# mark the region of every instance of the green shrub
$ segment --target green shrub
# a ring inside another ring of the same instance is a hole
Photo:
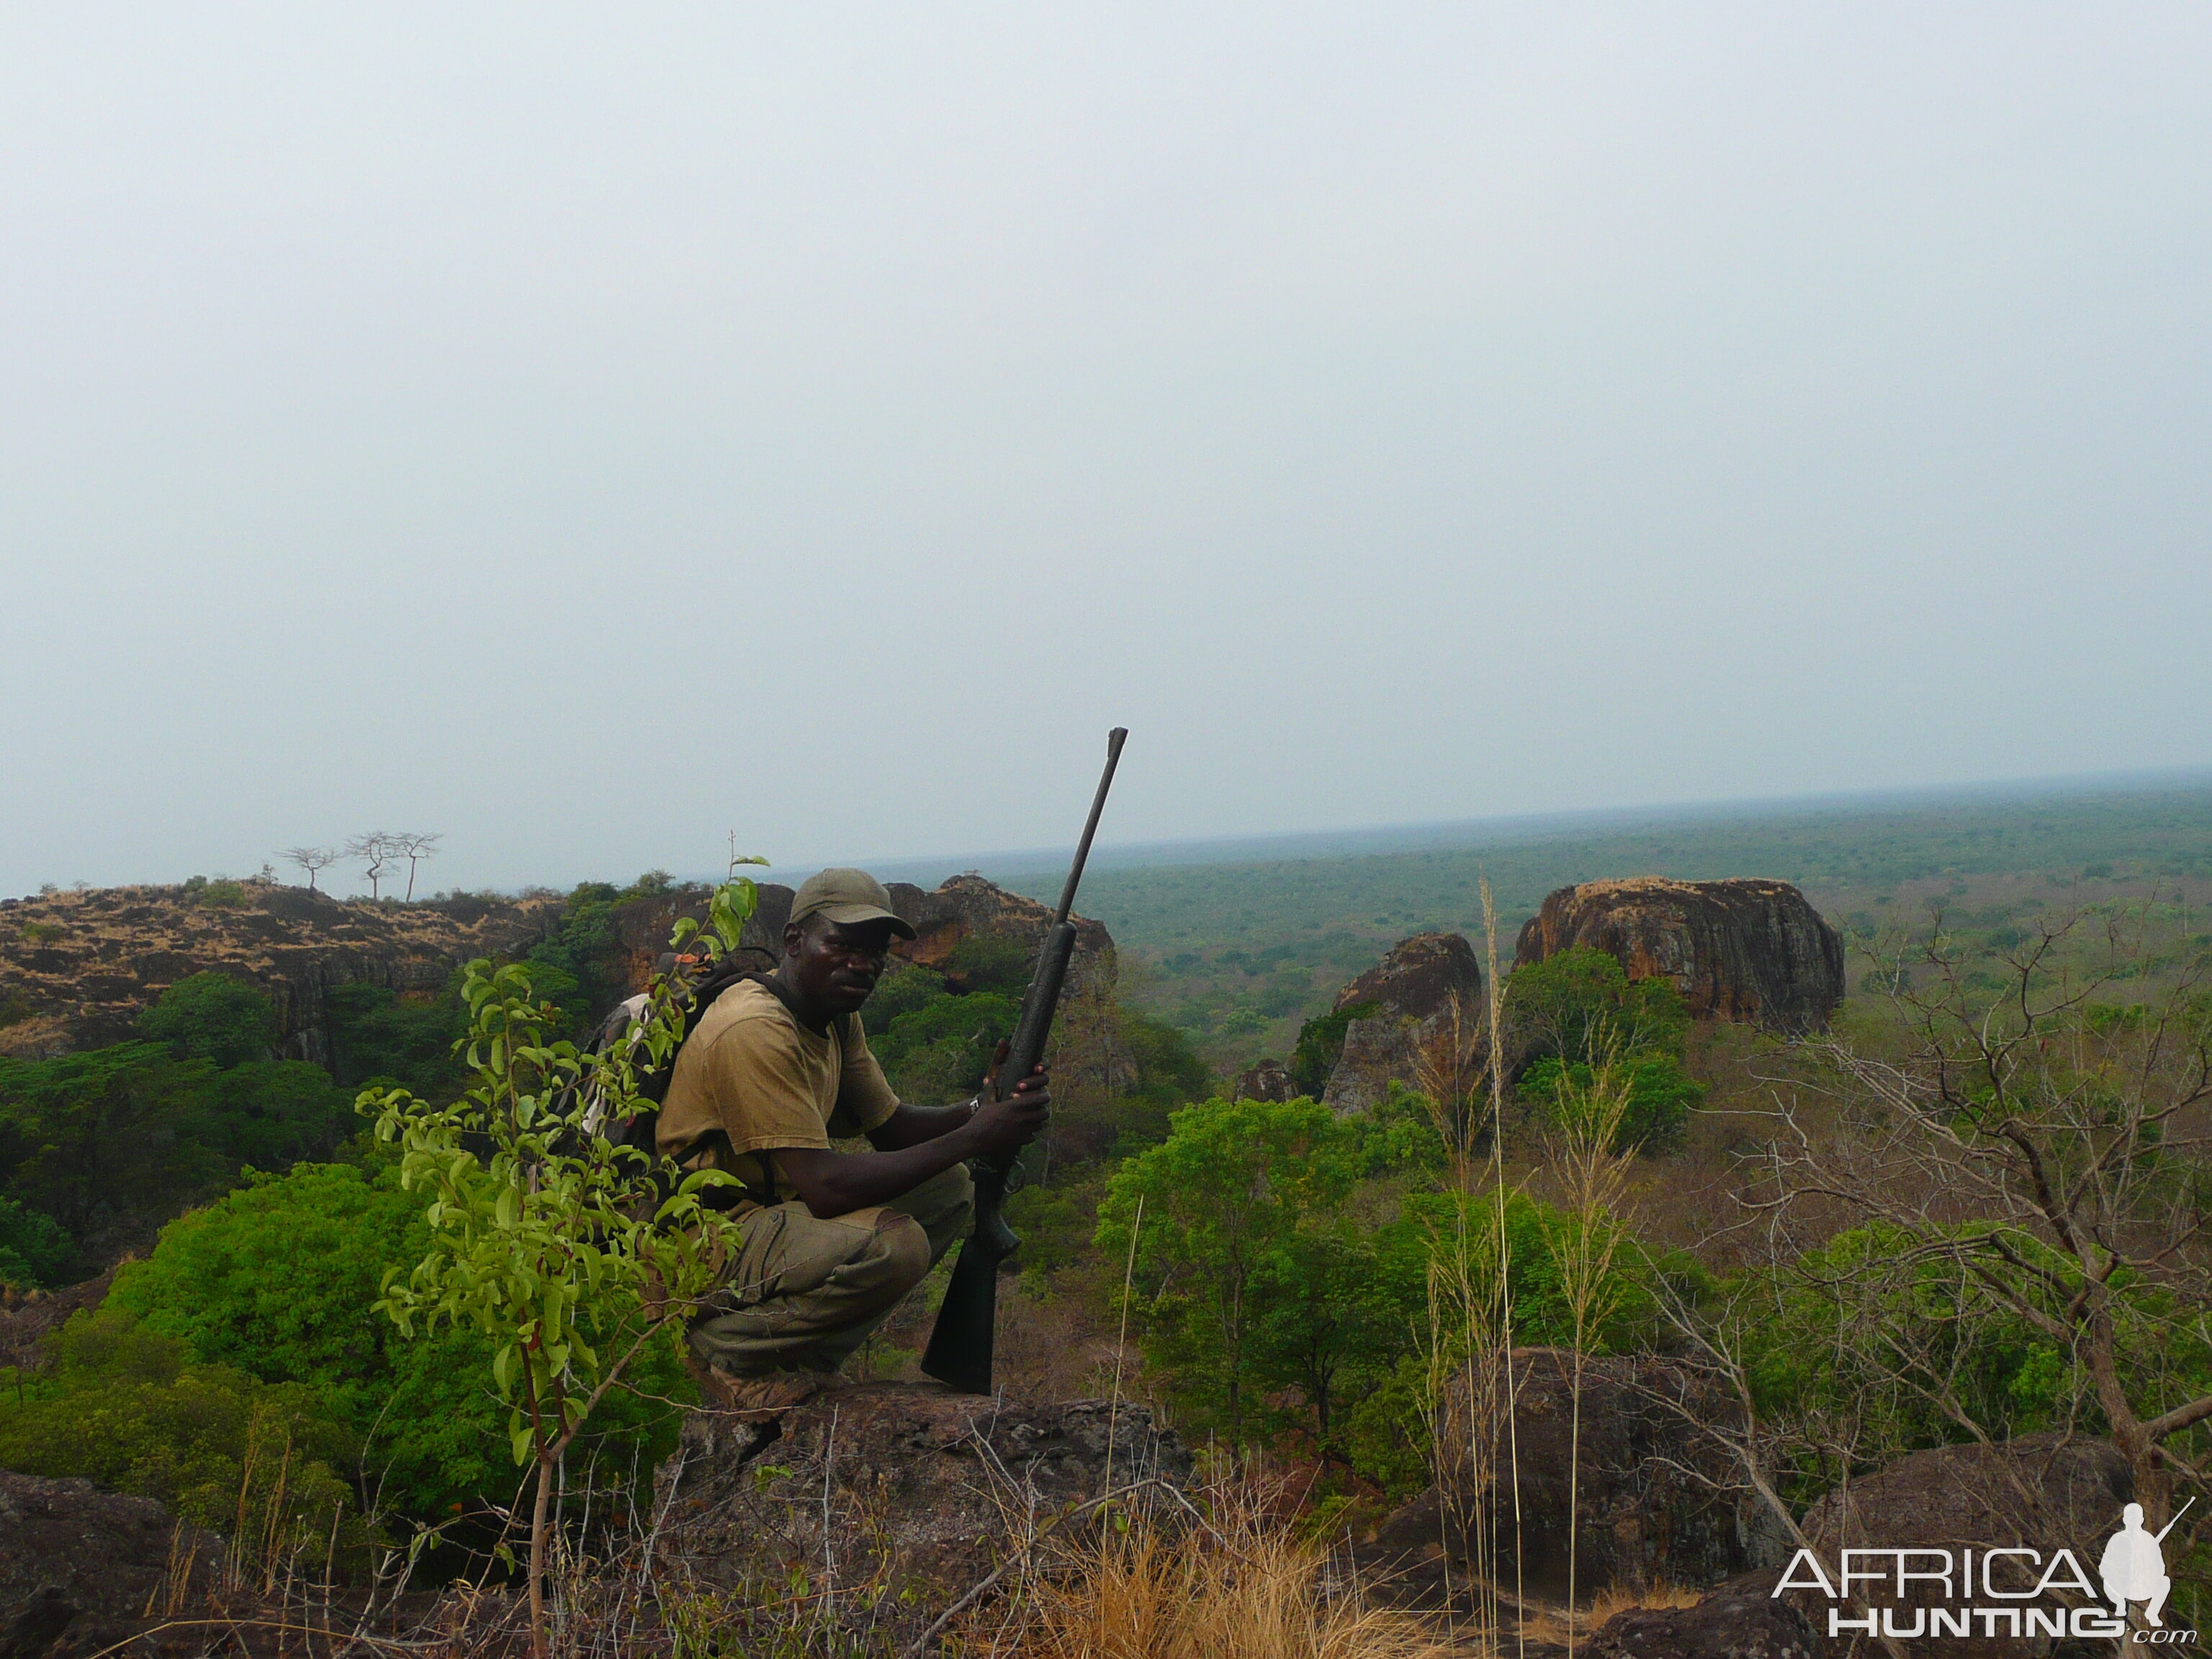
[[[47,1478],[81,1478],[162,1501],[185,1519],[281,1553],[297,1548],[321,1560],[336,1529],[337,1547],[356,1553],[368,1541],[349,1485],[336,1471],[351,1467],[352,1437],[320,1410],[311,1389],[268,1386],[232,1367],[195,1364],[185,1344],[144,1329],[127,1313],[104,1309],[95,1314],[79,1313],[51,1340],[56,1372],[20,1404],[0,1399],[0,1467]]]
[[[1692,1079],[1676,1057],[1665,1052],[1644,1052],[1615,1062],[1615,1085],[1627,1090],[1627,1103],[1613,1140],[1613,1152],[1663,1152],[1680,1145],[1690,1113],[1703,1104],[1705,1087]],[[1517,1088],[1518,1099],[1538,1121],[1556,1121],[1563,1100],[1589,1093],[1597,1083],[1597,1070],[1589,1064],[1552,1057],[1539,1060],[1528,1070]]]
[[[1319,1099],[1342,1053],[1347,1025],[1355,1019],[1370,1017],[1379,1010],[1379,1003],[1360,1002],[1305,1021],[1300,1029],[1289,1067],[1294,1084],[1302,1094]]]
[[[422,1198],[399,1187],[396,1168],[307,1164],[284,1176],[265,1176],[166,1227],[151,1256],[119,1273],[109,1304],[142,1318],[148,1330],[185,1342],[202,1360],[234,1366],[266,1382],[301,1384],[363,1441],[362,1468],[394,1509],[428,1518],[512,1499],[516,1478],[507,1445],[507,1409],[489,1387],[489,1345],[475,1332],[447,1330],[410,1342],[374,1308],[386,1267],[412,1267],[428,1247]],[[642,1396],[690,1398],[690,1384],[672,1347],[663,1345],[634,1379],[641,1395],[611,1395],[594,1415],[592,1433],[571,1454],[579,1468],[594,1455],[626,1474],[634,1464],[647,1471],[673,1446],[674,1412]]]
[[[898,1017],[923,1008],[949,995],[942,975],[921,965],[894,963],[879,980],[863,1011],[864,1028],[872,1032],[884,1032]]]
[[[1595,947],[1577,946],[1538,962],[1516,967],[1506,979],[1503,1000],[1505,1029],[1527,1059],[1555,1057],[1589,1063],[1601,1060],[1607,1053],[1625,1054],[1650,1049],[1681,1054],[1689,1022],[1688,1009],[1671,981],[1662,975],[1631,981],[1616,957]]]
[[[192,975],[170,986],[138,1018],[139,1031],[149,1040],[167,1043],[179,1058],[203,1060],[224,1067],[268,1057],[276,1049],[282,1032],[276,1001],[262,988],[229,975],[210,971]]]
[[[53,1288],[73,1281],[79,1261],[76,1242],[54,1218],[0,1194],[0,1283],[23,1288]]]

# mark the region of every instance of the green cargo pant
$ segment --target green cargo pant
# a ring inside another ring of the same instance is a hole
[[[833,1372],[883,1321],[967,1230],[973,1209],[973,1185],[965,1166],[957,1164],[884,1206],[821,1219],[799,1200],[749,1210],[742,1218],[743,1240],[726,1280],[693,1322],[688,1340],[695,1360],[729,1375],[746,1377],[778,1370]]]

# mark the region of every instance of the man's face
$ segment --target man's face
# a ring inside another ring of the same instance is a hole
[[[786,929],[786,952],[799,991],[817,1006],[840,1014],[856,1012],[872,992],[885,967],[891,935],[891,923],[883,921],[846,925],[817,915]]]

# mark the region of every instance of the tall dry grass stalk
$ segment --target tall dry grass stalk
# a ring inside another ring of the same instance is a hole
[[[1504,1100],[1504,1040],[1494,898],[1486,879],[1482,882],[1486,976],[1480,1068],[1471,1073],[1468,1060],[1474,1047],[1462,1039],[1462,1009],[1452,1010],[1451,1067],[1426,1070],[1422,1079],[1449,1155],[1456,1194],[1447,1231],[1432,1239],[1427,1288],[1426,1383],[1439,1476],[1438,1526],[1447,1532],[1455,1523],[1467,1541],[1470,1583],[1445,1588],[1447,1605],[1467,1604],[1474,1626],[1466,1633],[1481,1651],[1502,1651],[1504,1638],[1501,1565],[1513,1562],[1512,1603],[1521,1604],[1521,1498],[1510,1355],[1514,1320]],[[1475,1109],[1474,1078],[1487,1097],[1487,1112]],[[1501,1466],[1499,1437],[1489,1425],[1505,1424]],[[1452,1553],[1444,1535],[1447,1574]],[[1459,1407],[1446,1408],[1455,1392]]]
[[[1567,1571],[1568,1608],[1576,1605],[1579,1521],[1580,1439],[1585,1359],[1594,1337],[1621,1305],[1626,1284],[1617,1262],[1625,1233],[1615,1218],[1626,1193],[1633,1152],[1620,1144],[1631,1100],[1630,1079],[1618,1060],[1618,1042],[1605,1039],[1588,1084],[1577,1083],[1566,1069],[1561,1070],[1546,1142],[1550,1174],[1562,1189],[1563,1205],[1544,1215],[1544,1235],[1572,1322]],[[1571,1618],[1565,1643],[1571,1656],[1576,1648],[1576,1632]]]

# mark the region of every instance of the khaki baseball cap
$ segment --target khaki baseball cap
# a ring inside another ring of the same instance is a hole
[[[916,938],[916,930],[892,909],[890,896],[884,886],[866,872],[854,868],[834,867],[823,870],[803,883],[794,895],[788,922],[796,924],[818,913],[841,926],[881,921],[890,922],[894,933],[908,940]]]

